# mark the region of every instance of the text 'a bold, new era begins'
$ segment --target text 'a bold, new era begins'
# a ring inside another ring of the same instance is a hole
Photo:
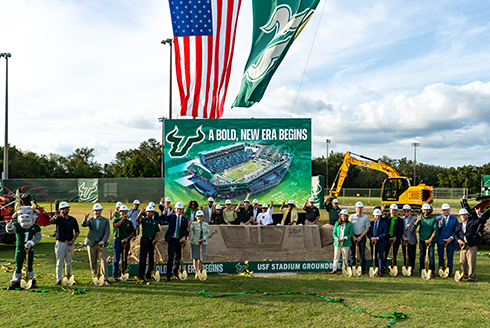
[[[308,140],[308,129],[240,129],[240,135],[237,134],[237,130],[233,129],[210,129],[209,132],[209,140],[224,141],[229,140],[236,141],[240,140],[244,141],[267,140]]]

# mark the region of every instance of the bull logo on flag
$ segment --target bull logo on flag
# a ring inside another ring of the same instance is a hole
[[[195,136],[178,136],[179,131],[177,126],[169,133],[166,138],[167,142],[170,143],[171,147],[169,152],[169,156],[173,158],[180,158],[186,156],[194,144],[201,143],[205,139],[205,135],[202,131],[202,125],[197,130]]]

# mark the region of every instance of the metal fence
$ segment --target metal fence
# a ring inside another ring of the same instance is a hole
[[[354,205],[358,201],[362,201],[364,205],[373,206],[381,205],[381,189],[355,188],[342,188],[338,197],[340,205]],[[433,188],[433,195],[434,199],[433,206],[439,206],[444,203],[447,203],[453,206],[456,206],[460,204],[460,199],[468,196],[468,188]]]

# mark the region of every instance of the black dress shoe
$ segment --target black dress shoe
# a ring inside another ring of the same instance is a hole
[[[62,285],[62,283],[60,279],[58,282],[57,280],[56,286],[58,287]]]
[[[11,282],[11,285],[6,289],[9,290],[13,290],[20,289],[20,281],[18,282]]]
[[[38,287],[35,279],[32,279],[31,288],[30,286],[31,289],[36,288]]]

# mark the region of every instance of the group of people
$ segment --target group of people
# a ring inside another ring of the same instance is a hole
[[[464,208],[459,211],[460,221],[450,213],[451,209],[449,204],[442,204],[442,215],[436,217],[432,215],[432,207],[428,204],[423,204],[421,209],[422,213],[416,217],[412,215],[412,210],[409,204],[402,206],[403,216],[398,216],[399,208],[395,203],[390,206],[388,215],[382,216],[383,207],[374,209],[372,222],[363,211],[364,207],[362,202],[357,202],[355,206],[356,213],[349,216],[347,211],[338,209],[339,214],[333,230],[334,244],[334,259],[331,274],[336,274],[341,254],[347,259],[342,266],[355,266],[357,259],[363,275],[366,270],[365,250],[367,240],[369,240],[376,267],[381,277],[388,270],[387,259],[391,251],[392,265],[396,266],[399,247],[402,246],[403,258],[403,265],[415,269],[416,246],[418,242],[420,251],[419,264],[419,277],[426,266],[426,254],[428,254],[428,260],[431,277],[435,277],[435,261],[434,250],[437,243],[438,257],[438,268],[447,267],[449,271],[449,276],[453,276],[453,262],[454,254],[457,244],[460,251],[460,259],[462,263],[464,274],[463,278],[473,283],[476,279],[475,272],[477,251],[480,240],[478,233],[478,228],[481,223],[481,211],[476,209],[477,218],[470,218],[468,211]],[[419,238],[417,238],[416,229],[419,229]]]

